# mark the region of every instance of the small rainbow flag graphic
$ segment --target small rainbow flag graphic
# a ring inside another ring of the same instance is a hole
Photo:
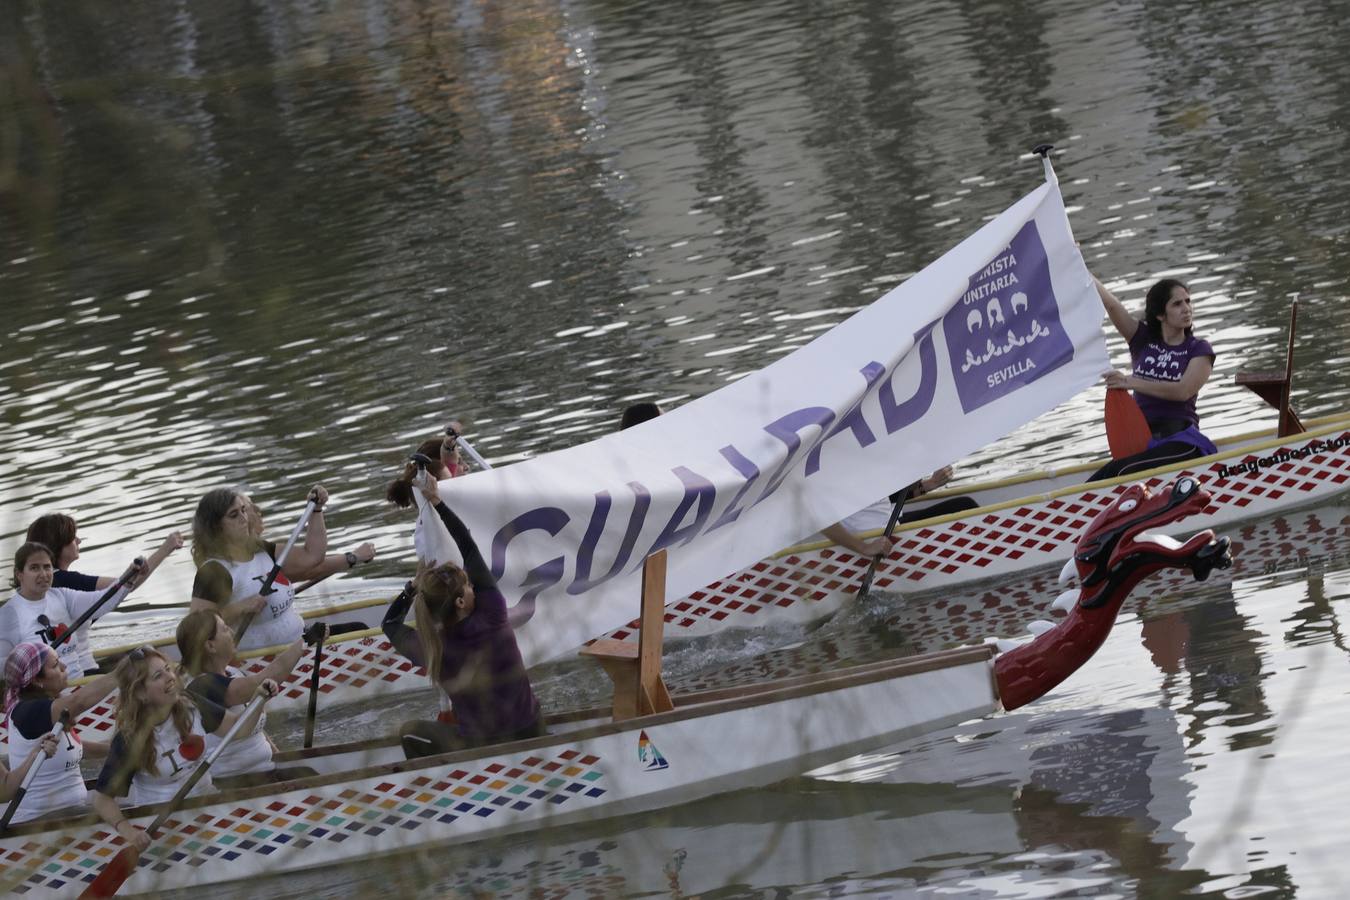
[[[646,771],[655,771],[668,768],[669,764],[643,730],[640,734],[638,744],[638,759],[643,765]]]

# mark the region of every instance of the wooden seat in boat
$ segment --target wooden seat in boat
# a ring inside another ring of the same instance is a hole
[[[1286,366],[1284,371],[1260,371],[1238,372],[1235,377],[1235,383],[1251,390],[1279,411],[1278,436],[1283,437],[1307,431],[1290,403],[1298,305],[1297,295],[1291,306]]]
[[[645,560],[643,570],[639,640],[635,642],[600,638],[581,649],[579,654],[595,658],[607,672],[614,684],[613,717],[615,721],[671,710],[674,706],[661,674],[665,595],[666,553],[663,549]]]

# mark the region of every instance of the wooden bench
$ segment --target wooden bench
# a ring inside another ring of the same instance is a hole
[[[672,710],[673,704],[661,674],[665,595],[666,553],[662,550],[646,559],[643,568],[639,640],[635,642],[609,639],[598,639],[580,650],[580,655],[596,658],[614,683],[613,717],[615,721]]]
[[[1291,304],[1288,346],[1285,371],[1238,372],[1235,376],[1235,384],[1247,387],[1279,411],[1278,436],[1283,437],[1307,431],[1290,403],[1298,303],[1297,294]]]

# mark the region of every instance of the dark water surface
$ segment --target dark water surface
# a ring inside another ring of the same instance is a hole
[[[1075,231],[1094,270],[1136,305],[1150,279],[1177,272],[1195,288],[1197,328],[1220,352],[1201,405],[1210,434],[1236,433],[1275,418],[1231,382],[1234,371],[1282,364],[1290,292],[1302,294],[1296,401],[1306,416],[1346,407],[1350,199],[1343,188],[1350,106],[1344,3],[835,2],[223,2],[140,0],[114,5],[0,1],[0,531],[7,554],[36,514],[65,509],[80,519],[87,571],[112,572],[186,522],[204,489],[237,482],[253,490],[280,532],[316,479],[333,489],[332,538],[339,547],[374,539],[382,553],[369,575],[404,575],[411,557],[407,518],[383,505],[379,489],[409,447],[458,414],[479,450],[500,465],[610,431],[623,404],[642,397],[684,403],[779,358],[903,280],[1039,181],[1028,147],[1050,139]],[[572,890],[681,893],[678,847],[797,840],[801,849],[728,869],[721,883],[689,889],[722,893],[1172,896],[1178,892],[1342,896],[1338,845],[1346,839],[1345,656],[1335,624],[1350,570],[1336,555],[1329,564],[1187,601],[1188,652],[1162,670],[1127,626],[1089,676],[1030,710],[924,743],[837,782],[807,781],[672,813],[668,830],[646,831],[661,862],[652,878],[583,870]],[[993,475],[1103,452],[1098,389],[958,465],[964,477]],[[182,552],[137,597],[158,604],[184,601],[192,567]],[[605,860],[605,833],[539,860]],[[437,872],[442,888],[526,883],[478,879]],[[969,779],[943,768],[953,757],[975,760]],[[884,849],[875,863],[827,847]],[[1096,773],[1117,786],[1094,794]]]

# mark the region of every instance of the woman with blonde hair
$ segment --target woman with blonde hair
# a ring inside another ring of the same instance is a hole
[[[277,559],[278,549],[274,543],[262,540],[259,517],[250,499],[235,489],[219,488],[207,492],[200,500],[192,523],[192,557],[198,568],[192,591],[191,609],[218,612],[232,628],[251,615],[251,624],[240,643],[241,650],[291,643],[303,633],[303,621],[294,607],[295,592],[290,579],[307,577],[325,566],[327,537],[322,510],[329,496],[320,484],[310,491],[317,504],[307,526],[304,541],[292,547],[267,596],[258,592]],[[349,552],[344,555],[347,569],[374,557],[374,548],[367,544],[358,549],[362,554]]]
[[[219,614],[206,610],[197,610],[189,613],[176,628],[176,640],[184,670],[192,677],[185,690],[201,715],[206,732],[206,751],[211,753],[221,740],[215,733],[226,715],[240,715],[248,701],[265,681],[285,682],[303,654],[303,641],[299,638],[275,656],[262,672],[250,676],[230,663],[236,656],[235,636]],[[278,768],[273,760],[275,747],[265,733],[266,715],[262,712],[250,731],[238,733],[213,764],[211,773],[221,789],[271,783],[316,775],[315,770],[304,767]]]
[[[421,720],[405,723],[399,732],[408,758],[544,734],[542,718],[514,635],[505,600],[466,526],[440,499],[435,479],[422,478],[419,489],[436,511],[464,558],[464,568],[446,562],[420,573],[395,600],[383,620],[383,629],[395,649],[415,664],[425,668],[433,684],[440,687],[452,702],[456,722]],[[414,611],[416,630],[403,623],[410,605]]]
[[[130,844],[143,851],[149,844],[149,837],[142,829],[129,823],[119,807],[117,798],[127,796],[132,806],[165,802],[173,797],[204,759],[206,733],[199,712],[184,695],[172,663],[157,649],[147,646],[131,650],[118,664],[113,673],[119,692],[116,729],[107,758],[91,795],[95,811]],[[193,788],[190,797],[215,790],[209,770]],[[270,679],[259,686],[258,693],[274,697],[278,687]],[[215,733],[222,737],[234,723],[236,716],[226,715]],[[252,725],[245,721],[244,731]]]

